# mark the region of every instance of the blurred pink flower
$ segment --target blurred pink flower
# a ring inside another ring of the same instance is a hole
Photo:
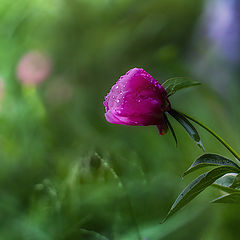
[[[17,67],[17,76],[21,83],[28,85],[35,85],[40,83],[44,81],[49,75],[51,71],[51,63],[50,58],[40,52],[34,51],[28,53],[21,58]]]
[[[121,77],[113,87],[105,98],[104,104],[106,112],[105,117],[108,122],[118,124],[139,126],[156,125],[158,127],[160,134],[164,134],[167,129],[167,125],[165,121],[164,113],[170,110],[170,104],[168,100],[166,91],[151,75],[147,73],[144,69],[135,68],[128,71],[125,75]]]

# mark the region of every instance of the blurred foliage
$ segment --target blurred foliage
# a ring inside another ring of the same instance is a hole
[[[162,225],[159,224],[164,217],[175,198],[185,184],[180,177],[194,159],[202,153],[194,144],[177,122],[173,124],[179,139],[179,145],[177,149],[170,134],[160,137],[155,127],[131,127],[108,124],[104,118],[103,99],[110,87],[131,67],[142,67],[161,82],[171,77],[182,76],[192,78],[189,64],[185,61],[193,32],[202,8],[202,1],[174,0],[149,1],[123,0],[26,0],[12,1],[2,0],[0,7],[0,75],[3,79],[4,88],[0,111],[0,157],[1,161],[0,178],[0,239],[32,239],[36,240],[63,239],[118,239],[123,240],[138,239],[139,234],[144,239],[205,239],[237,239],[239,215],[240,211],[238,206],[224,206],[206,207],[203,203],[218,194],[217,190],[203,194],[185,210]],[[190,113],[203,121],[236,146],[239,141],[239,111],[231,119],[232,109],[227,106],[206,86],[180,92],[171,98],[171,103],[176,109]],[[53,67],[51,75],[40,86],[23,86],[16,76],[16,68],[20,59],[24,54],[33,50],[37,50],[48,54],[52,58]],[[213,138],[200,130],[206,150],[230,156]]]

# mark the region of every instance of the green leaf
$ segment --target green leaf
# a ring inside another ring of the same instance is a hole
[[[234,167],[240,170],[240,168],[237,164],[232,161],[231,160],[219,155],[215,154],[205,154],[201,156],[190,166],[190,168],[182,175],[185,176],[190,173],[196,170],[204,167],[213,166],[227,166]]]
[[[200,83],[196,81],[192,80],[182,77],[177,77],[175,78],[171,78],[165,81],[162,85],[165,89],[167,92],[168,96],[170,96],[174,94],[176,92],[182,89],[198,85],[200,85]]]
[[[236,172],[237,168],[228,166],[221,166],[205,173],[204,173],[190,183],[180,194],[175,201],[163,222],[168,218],[179,210],[183,207],[193,199],[206,188],[212,184],[219,178],[227,173],[234,172]]]
[[[215,199],[212,201],[210,202],[213,203],[232,203],[239,204],[240,202],[240,193],[234,192],[236,193],[227,194]]]
[[[169,128],[171,132],[176,143],[176,147],[178,143],[176,135],[174,130],[170,122],[167,117],[166,115],[165,118],[165,119],[167,123],[167,125]]]
[[[232,193],[236,192],[240,193],[240,190],[238,189],[233,188],[225,186],[218,184],[214,184],[216,183],[212,184],[211,186],[227,193]]]
[[[80,229],[80,231],[86,238],[89,237],[89,240],[91,236],[91,239],[100,240],[109,240],[109,239],[102,235],[94,231],[92,231],[84,229]]]
[[[233,188],[240,187],[240,174],[238,174],[234,179],[233,184],[232,182],[231,188]]]
[[[168,112],[168,113],[180,123],[184,128],[192,139],[196,142],[199,147],[203,149],[203,151],[205,151],[204,147],[202,143],[199,135],[197,131],[194,126],[190,123],[186,117],[178,112],[172,109]]]
[[[178,112],[178,113],[183,115],[185,117],[194,122],[203,128],[207,131],[213,136],[222,144],[224,144],[222,145],[230,151],[228,152],[231,152],[235,157],[237,159],[240,161],[240,154],[237,153],[228,143],[212,130],[209,128],[204,124],[198,120],[191,116],[187,114]]]
[[[237,174],[238,173],[230,173],[228,174],[227,174],[222,177],[218,179],[217,179],[215,183],[221,185],[229,187],[232,185]]]

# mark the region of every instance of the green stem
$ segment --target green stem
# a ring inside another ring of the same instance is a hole
[[[101,160],[104,166],[111,172],[113,176],[117,181],[119,186],[123,191],[126,198],[127,203],[129,210],[133,223],[134,224],[136,228],[136,232],[138,240],[140,240],[142,239],[136,216],[134,212],[134,211],[131,200],[128,193],[127,189],[123,183],[121,179],[117,174],[113,168],[109,165],[107,161],[106,161],[97,154],[97,155]]]
[[[217,139],[218,139],[218,141],[222,143],[240,162],[240,156],[228,143],[219,136],[213,131],[204,124],[199,121],[196,119],[184,113],[178,112],[183,115],[187,118],[191,120],[199,125],[206,130]]]

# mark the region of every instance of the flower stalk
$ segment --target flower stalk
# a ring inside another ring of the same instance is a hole
[[[226,147],[229,151],[230,152],[234,155],[237,160],[240,161],[240,156],[228,143],[212,130],[209,128],[204,124],[198,120],[191,116],[187,114],[179,112],[179,113],[183,115],[190,120],[194,122],[203,128],[207,131],[213,136],[221,143]]]

